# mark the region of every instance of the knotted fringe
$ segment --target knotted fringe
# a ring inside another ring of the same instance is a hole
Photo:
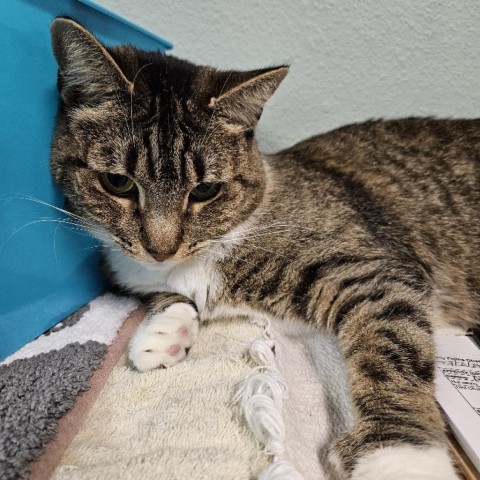
[[[268,326],[265,331],[265,338],[258,339],[252,342],[249,349],[249,354],[251,358],[257,365],[252,372],[242,383],[232,400],[238,403],[252,432],[260,443],[265,445],[265,453],[275,456],[273,463],[263,470],[257,480],[304,480],[304,478],[290,462],[277,458],[285,452],[285,426],[283,418],[283,402],[287,395],[287,386],[276,366],[274,351],[275,342],[271,339]]]
[[[282,460],[277,460],[267,467],[262,472],[258,478],[258,480],[304,480],[304,477],[296,469],[290,462]]]

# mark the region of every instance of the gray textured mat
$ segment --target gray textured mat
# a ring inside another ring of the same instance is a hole
[[[55,437],[58,419],[72,407],[77,396],[88,388],[88,382],[93,372],[100,364],[107,349],[106,345],[93,341],[83,344],[73,343],[59,350],[43,353],[31,358],[16,360],[8,365],[0,365],[0,479],[28,478],[29,470],[29,463],[41,454],[46,443]]]
[[[27,479],[30,472],[30,463],[40,456],[48,442],[56,437],[59,419],[71,409],[79,395],[88,389],[90,379],[95,370],[100,366],[109,346],[115,338],[119,329],[128,315],[138,304],[132,300],[108,294],[98,298],[43,335],[0,363],[0,480]]]

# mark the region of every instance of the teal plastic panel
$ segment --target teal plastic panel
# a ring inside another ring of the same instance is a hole
[[[0,47],[2,54],[0,109],[0,256],[0,360],[11,354],[102,292],[102,284],[98,266],[98,242],[81,229],[69,223],[68,217],[47,204],[63,208],[63,198],[51,180],[49,170],[49,153],[58,101],[56,86],[57,67],[50,48],[49,28],[54,16],[65,15],[78,20],[108,45],[130,43],[144,49],[166,50],[172,47],[169,43],[88,0],[0,0]]]

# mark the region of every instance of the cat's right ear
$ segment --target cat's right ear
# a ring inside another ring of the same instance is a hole
[[[290,69],[285,65],[257,70],[240,72],[232,71],[215,72],[216,84],[221,86],[221,91],[210,99],[209,107],[232,128],[237,131],[244,131],[253,129],[261,116],[265,104],[282,82]]]
[[[67,106],[78,104],[93,105],[117,92],[121,89],[132,90],[132,84],[125,76],[105,47],[87,30],[72,19],[60,17],[52,22],[51,29],[52,49],[59,67],[58,87],[63,100]]]

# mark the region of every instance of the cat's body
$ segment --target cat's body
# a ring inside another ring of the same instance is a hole
[[[305,267],[338,256],[351,256],[355,272],[360,275],[364,267],[352,258],[383,257],[382,261],[402,261],[406,268],[401,277],[429,288],[433,326],[466,328],[477,323],[480,305],[480,264],[477,253],[480,249],[480,153],[480,120],[444,120],[411,118],[392,121],[374,121],[348,126],[304,141],[275,155],[264,156],[269,187],[263,202],[245,223],[225,235],[222,245],[189,262],[166,261],[155,265],[133,262],[121,252],[107,252],[116,284],[138,294],[154,293],[160,290],[181,293],[194,300],[207,318],[220,303],[236,307],[243,304],[279,315],[292,315],[291,305],[300,304],[288,283],[282,289],[282,278],[305,274]],[[314,279],[304,278],[304,289],[309,288]],[[324,310],[329,306],[328,295],[318,298],[325,301]],[[228,255],[228,250],[234,250],[236,255]]]
[[[434,328],[444,324],[463,329],[477,322],[480,290],[479,236],[480,164],[480,121],[413,119],[352,125],[305,141],[273,156],[263,156],[258,152],[252,131],[264,104],[287,73],[284,67],[244,73],[220,72],[128,48],[106,51],[90,34],[70,20],[57,20],[53,26],[54,50],[60,67],[63,102],[53,147],[52,167],[56,180],[62,185],[73,212],[89,222],[90,230],[105,241],[107,270],[113,282],[127,291],[150,298],[150,314],[133,338],[129,359],[141,371],[183,360],[197,333],[198,321],[232,313],[258,314],[307,322],[337,335],[347,366],[356,418],[355,427],[336,441],[330,456],[338,471],[356,478],[455,478],[445,450],[444,426],[434,399]],[[422,463],[421,469],[411,467],[410,462]]]

